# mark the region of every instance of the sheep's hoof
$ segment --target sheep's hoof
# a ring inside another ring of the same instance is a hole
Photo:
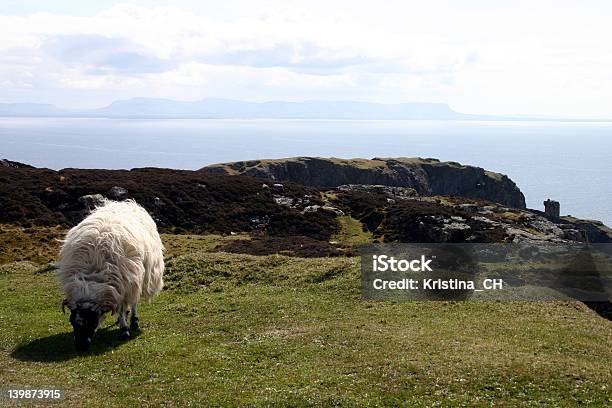
[[[140,331],[139,323],[138,320],[132,320],[130,324],[130,325],[129,329],[134,332],[136,332]]]
[[[122,328],[120,329],[119,340],[126,340],[130,338],[130,333],[128,329],[126,328]]]

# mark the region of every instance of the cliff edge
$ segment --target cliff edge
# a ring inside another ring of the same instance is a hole
[[[311,187],[332,188],[344,185],[358,184],[363,185],[378,185],[413,188],[419,195],[443,195],[482,199],[521,209],[526,208],[524,195],[512,180],[505,175],[488,171],[478,167],[462,165],[455,162],[442,162],[436,159],[408,158],[341,159],[337,158],[299,157],[280,159],[243,161],[210,165],[201,169],[203,172],[234,175],[242,174],[273,181],[284,182],[293,182]]]

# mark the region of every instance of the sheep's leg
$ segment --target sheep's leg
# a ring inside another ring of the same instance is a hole
[[[139,316],[137,306],[137,304],[132,304],[131,309],[132,315],[131,313],[130,322],[130,330],[131,330],[135,332],[140,330],[139,325]]]
[[[122,306],[119,311],[118,315],[118,323],[120,331],[119,339],[122,340],[128,339],[130,337],[130,333],[127,326],[127,307],[123,306]]]

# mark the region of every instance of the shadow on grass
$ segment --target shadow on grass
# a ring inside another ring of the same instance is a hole
[[[612,322],[612,302],[608,301],[594,302],[589,302],[585,301],[584,304],[589,308],[598,314],[602,317]]]
[[[119,340],[119,329],[115,326],[111,326],[98,330],[98,331],[89,350],[80,352],[75,350],[72,332],[61,333],[37,339],[27,343],[18,346],[10,355],[19,360],[25,361],[46,362],[53,362],[66,361],[80,356],[97,355],[107,353],[123,344],[132,340],[139,336],[141,332],[131,332],[131,339],[123,341]]]

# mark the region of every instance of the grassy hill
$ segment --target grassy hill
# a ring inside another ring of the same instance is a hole
[[[47,260],[53,258],[56,233],[42,234],[39,230],[22,233],[19,249],[12,257],[4,249],[0,274],[0,386],[54,387],[66,389],[65,406],[190,406],[356,406],[605,406],[612,403],[612,324],[578,302],[403,302],[367,302],[360,299],[359,259],[354,257],[302,258],[276,255],[260,256],[215,252],[215,248],[232,240],[247,240],[244,236],[163,235],[168,252],[165,290],[156,300],[141,307],[142,334],[122,344],[112,317],[99,333],[92,350],[86,354],[74,353],[68,317],[60,312],[62,294]],[[343,231],[335,239],[360,239],[347,217]]]

